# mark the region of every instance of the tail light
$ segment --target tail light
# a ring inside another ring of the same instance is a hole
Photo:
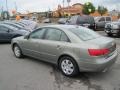
[[[88,51],[91,57],[92,56],[99,56],[104,55],[109,53],[109,49],[88,49]]]

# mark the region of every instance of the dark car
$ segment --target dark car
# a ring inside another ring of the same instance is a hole
[[[4,22],[2,23],[7,24],[20,29],[24,29],[28,31],[32,31],[32,29],[28,28],[25,24],[24,27],[21,23],[13,22]]]
[[[93,17],[91,16],[85,15],[79,16],[81,15],[74,15],[76,16],[72,16],[68,21],[67,24],[72,25],[78,25],[82,26],[95,30],[95,22]]]
[[[13,22],[3,22],[3,24],[11,25],[11,26],[21,29],[26,29],[24,27]]]
[[[0,24],[0,42],[10,42],[13,38],[26,35],[28,32],[29,34],[29,32],[23,29],[20,29],[16,27],[14,27],[10,25],[4,24]]]
[[[108,36],[110,36],[117,35],[115,36],[120,37],[120,22],[118,21],[119,22],[115,22],[107,23],[105,26],[105,32],[106,32]]]
[[[65,24],[68,20],[68,18],[60,18],[58,21],[59,24]]]

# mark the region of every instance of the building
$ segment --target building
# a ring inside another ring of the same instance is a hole
[[[83,6],[83,4],[77,3],[75,4],[74,4],[71,6],[65,7],[61,7],[61,5],[58,5],[58,9],[55,11],[53,11],[53,16],[55,17],[59,17],[63,16],[61,17],[66,16],[70,16],[78,14],[82,14]]]
[[[119,16],[120,15],[120,11],[118,10],[113,10],[109,12],[109,15],[112,16]]]

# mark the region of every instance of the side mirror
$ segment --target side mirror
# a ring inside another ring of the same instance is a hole
[[[25,34],[24,39],[29,39],[29,34],[27,35],[26,36]]]

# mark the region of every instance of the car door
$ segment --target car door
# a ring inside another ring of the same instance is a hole
[[[36,30],[31,33],[27,39],[23,39],[25,40],[21,43],[21,45],[23,52],[25,55],[37,58],[40,58],[41,60],[41,54],[39,50],[39,48],[42,48],[38,46],[40,46],[39,43],[40,45],[40,41],[42,41],[46,30],[42,28],[40,28]]]
[[[11,35],[10,30],[6,27],[1,25],[0,28],[0,40],[1,42],[10,41],[11,39]]]
[[[56,63],[57,59],[60,54],[64,49],[65,45],[65,43],[60,41],[62,33],[64,32],[60,30],[55,28],[47,28],[47,32],[46,32],[44,40],[40,42],[42,44],[38,44],[41,46],[38,46],[42,48],[39,48],[39,50],[42,54],[43,59],[47,61],[52,63]]]

